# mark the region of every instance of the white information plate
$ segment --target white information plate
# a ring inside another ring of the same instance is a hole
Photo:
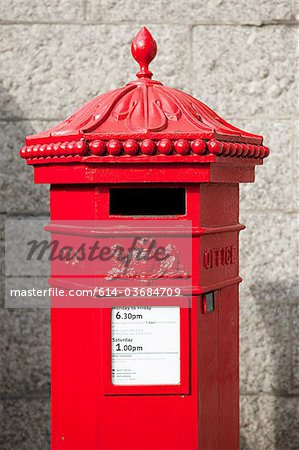
[[[121,307],[112,309],[112,384],[117,385],[180,385],[180,308],[175,306],[167,307],[155,307],[145,306],[143,307]]]

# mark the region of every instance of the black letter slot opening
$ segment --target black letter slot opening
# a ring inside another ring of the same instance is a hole
[[[169,216],[184,215],[186,212],[186,193],[184,188],[110,188],[110,215],[137,216]]]

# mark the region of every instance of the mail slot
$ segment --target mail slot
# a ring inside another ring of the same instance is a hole
[[[186,192],[184,188],[169,187],[155,188],[134,187],[126,188],[121,187],[119,188],[110,188],[110,215],[125,215],[130,216],[134,215],[138,216],[163,216],[184,215],[186,211],[185,200]]]
[[[37,135],[28,136],[20,154],[34,169],[35,183],[50,183],[51,232],[67,241],[70,236],[84,234],[89,243],[96,235],[112,241],[116,225],[120,238],[126,240],[135,235],[133,254],[137,245],[145,251],[152,242],[148,240],[148,220],[152,223],[151,233],[164,239],[177,239],[177,246],[171,244],[171,258],[165,271],[163,256],[152,262],[152,278],[145,283],[142,259],[130,261],[126,275],[141,280],[141,284],[120,285],[122,290],[118,298],[126,297],[126,302],[109,304],[102,308],[90,307],[51,307],[51,445],[53,450],[96,449],[181,449],[239,449],[239,319],[239,233],[244,227],[239,221],[239,183],[253,182],[255,169],[269,153],[261,136],[246,132],[231,125],[194,97],[152,79],[149,64],[156,55],[156,43],[147,29],[143,27],[132,42],[132,54],[140,66],[136,79],[123,87],[98,96],[57,126]],[[53,262],[51,283],[69,290],[84,277],[69,277],[62,280]],[[102,289],[107,297],[110,280],[119,272],[114,260],[117,256],[116,250],[108,262],[111,266],[107,283]],[[91,221],[89,227],[78,228],[74,225],[62,228],[59,221]],[[186,282],[178,297],[175,282]],[[72,274],[81,264],[64,267]],[[84,278],[91,283],[100,279],[95,275]],[[189,250],[185,236],[187,223],[189,227]],[[188,254],[192,265],[186,270]],[[163,279],[164,286],[153,284]],[[161,301],[169,294],[167,303]]]

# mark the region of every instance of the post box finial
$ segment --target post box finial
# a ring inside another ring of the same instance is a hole
[[[151,78],[153,75],[148,66],[155,57],[157,52],[157,45],[151,34],[147,28],[143,26],[140,30],[132,42],[131,47],[131,52],[134,58],[140,65],[140,70],[136,74],[138,78]]]

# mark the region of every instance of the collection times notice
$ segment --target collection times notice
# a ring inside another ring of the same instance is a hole
[[[121,307],[112,309],[112,383],[116,385],[180,385],[180,308],[175,306],[167,307],[155,307],[145,306],[143,307]]]

